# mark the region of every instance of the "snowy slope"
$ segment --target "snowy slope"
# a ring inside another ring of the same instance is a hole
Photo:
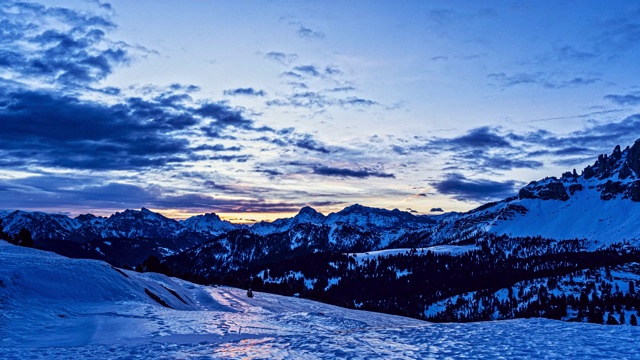
[[[622,199],[613,199],[606,201],[600,200],[600,194],[593,189],[586,189],[576,193],[567,201],[551,200],[523,199],[512,202],[525,207],[529,210],[524,214],[518,214],[508,221],[497,221],[488,225],[486,230],[497,234],[504,234],[523,237],[539,235],[546,238],[559,239],[584,239],[597,240],[603,243],[619,242],[623,240],[640,240],[640,203]]]
[[[151,273],[142,274],[114,269],[99,261],[73,260],[37,250],[15,247],[0,241],[0,305],[0,354],[3,359],[154,358],[303,358],[307,359],[364,358],[498,358],[638,358],[640,348],[631,345],[640,335],[640,328],[627,326],[609,327],[579,323],[565,323],[546,320],[523,320],[466,324],[433,324],[400,317],[345,309],[301,299],[258,293],[251,299],[240,289],[205,287]],[[173,308],[163,307],[144,292],[147,288]]]
[[[551,177],[532,182],[521,189],[518,195],[498,202],[484,205],[467,213],[453,214],[443,218],[429,230],[436,243],[452,243],[483,232],[521,237],[536,236],[557,240],[580,239],[592,240],[596,246],[625,242],[640,243],[640,229],[637,225],[640,219],[640,139],[632,147],[622,150],[617,146],[610,155],[601,155],[593,165],[587,167],[579,176],[575,171],[563,174],[561,178]]]

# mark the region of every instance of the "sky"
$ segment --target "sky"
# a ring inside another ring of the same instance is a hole
[[[74,215],[88,212],[103,216],[129,208],[147,208],[177,219],[212,211],[233,222],[250,222],[294,215],[305,205],[327,214],[354,204],[426,214],[469,210],[486,202],[511,196],[529,182],[575,169],[579,172],[603,153],[610,153],[617,144],[624,148],[640,137],[640,3],[631,1],[213,1],[206,0],[25,1],[4,0],[0,4],[0,209],[36,210]]]

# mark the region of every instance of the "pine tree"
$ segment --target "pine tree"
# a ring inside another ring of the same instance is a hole
[[[635,314],[631,314],[630,319],[630,325],[635,326],[639,325],[638,324],[637,318]]]
[[[12,242],[12,239],[10,235],[4,232],[3,226],[2,223],[2,219],[0,219],[0,240],[4,240],[10,242]]]
[[[619,325],[619,322],[614,318],[613,314],[609,313],[607,319],[606,324],[609,325]]]
[[[21,246],[28,247],[33,247],[34,243],[31,232],[27,229],[26,228],[22,228],[14,238],[14,243]]]

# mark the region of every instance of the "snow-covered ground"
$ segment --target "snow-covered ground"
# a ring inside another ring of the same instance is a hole
[[[604,326],[580,323],[569,323],[538,319],[464,324],[433,324],[401,317],[344,309],[307,300],[254,292],[254,298],[248,298],[244,290],[224,287],[206,287],[152,273],[143,274],[115,269],[99,261],[68,259],[51,253],[16,247],[0,241],[0,359],[120,359],[151,358],[159,359],[262,358],[282,359],[347,358],[614,358],[640,358],[639,328],[628,326]],[[160,305],[153,296],[172,308]]]

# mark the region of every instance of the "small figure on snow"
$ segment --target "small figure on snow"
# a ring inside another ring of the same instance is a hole
[[[253,293],[250,287],[247,291],[247,297],[252,298],[253,298]]]

